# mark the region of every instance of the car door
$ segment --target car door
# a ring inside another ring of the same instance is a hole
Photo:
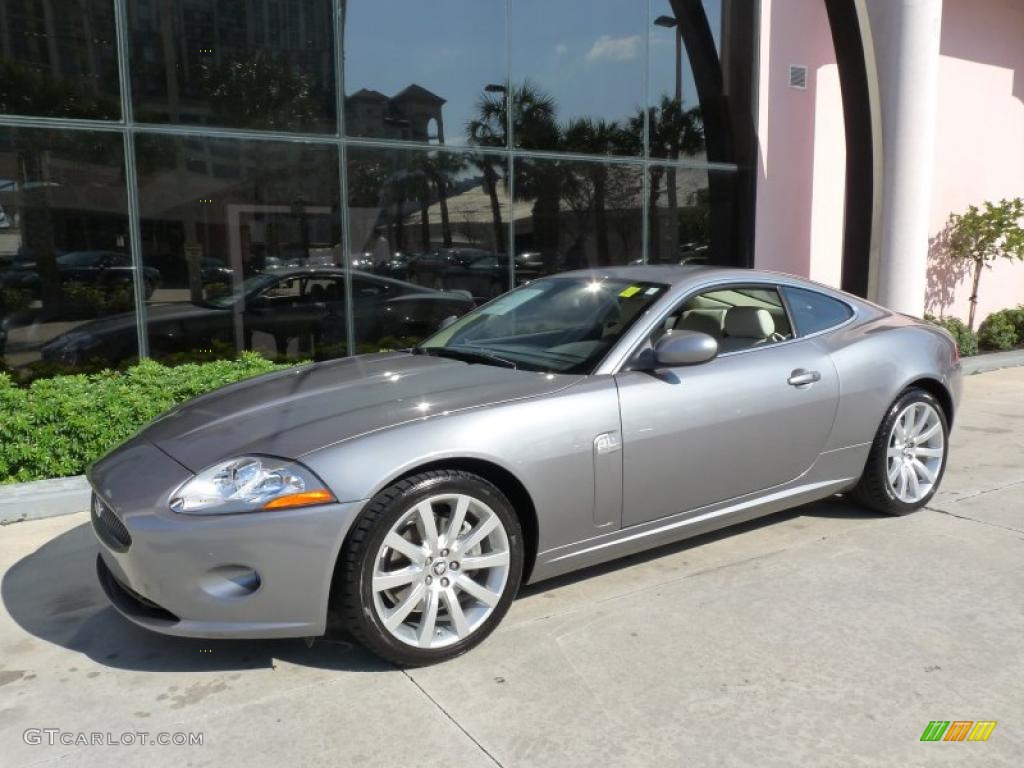
[[[627,526],[701,508],[780,485],[798,477],[812,465],[827,444],[837,407],[838,377],[829,356],[811,339],[794,338],[784,305],[774,287],[759,286],[753,289],[732,285],[693,296],[671,313],[669,322],[675,329],[708,331],[718,336],[722,351],[717,358],[700,365],[651,371],[624,371],[615,375],[619,390],[623,449],[623,526]],[[725,320],[733,305],[718,306],[708,295],[733,296],[732,301],[753,302],[736,315],[771,316],[778,330],[763,339],[744,346],[741,338],[725,332]],[[719,317],[723,318],[720,332],[714,331]]]

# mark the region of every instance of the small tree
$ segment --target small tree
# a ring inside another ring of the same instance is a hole
[[[949,247],[951,256],[971,263],[973,272],[968,326],[973,332],[981,272],[984,267],[991,267],[991,263],[1000,258],[1024,260],[1024,228],[1021,223],[1024,216],[1024,201],[1020,197],[1009,200],[1003,199],[997,204],[985,201],[983,210],[972,204],[964,214],[951,214],[949,221]]]

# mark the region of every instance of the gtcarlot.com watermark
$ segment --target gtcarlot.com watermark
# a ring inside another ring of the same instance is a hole
[[[72,746],[146,746],[150,745],[165,746],[201,746],[204,742],[204,732],[165,732],[125,731],[120,733],[108,732],[83,732],[67,731],[57,728],[28,728],[23,733],[23,740],[27,745]]]

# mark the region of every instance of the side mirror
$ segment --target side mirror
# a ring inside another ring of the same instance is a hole
[[[442,320],[438,327],[438,331],[443,330],[449,327],[453,324],[458,321],[459,317],[455,315],[450,315]]]
[[[681,330],[671,332],[660,339],[654,349],[654,361],[657,367],[674,367],[700,364],[710,361],[718,355],[718,341],[708,334],[694,331]]]

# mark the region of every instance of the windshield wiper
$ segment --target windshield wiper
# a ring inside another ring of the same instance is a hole
[[[460,360],[471,363],[495,364],[512,369],[517,369],[517,364],[513,361],[490,352],[468,347],[455,346],[453,347],[418,347],[413,350],[413,354],[426,354]]]

